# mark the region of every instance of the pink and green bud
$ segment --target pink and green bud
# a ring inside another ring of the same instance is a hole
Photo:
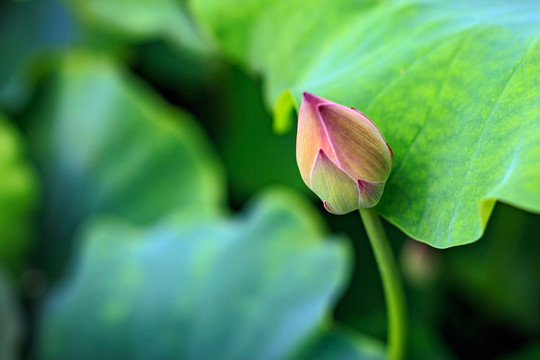
[[[326,209],[331,213],[344,214],[362,208],[374,207],[379,201],[393,165],[393,154],[377,126],[361,112],[316,96],[306,92],[304,93],[298,121],[297,148],[297,162],[304,182],[323,202]]]

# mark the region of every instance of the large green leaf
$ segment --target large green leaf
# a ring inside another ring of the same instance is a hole
[[[496,199],[532,211],[540,212],[540,59],[539,25],[540,7],[537,1],[440,1],[418,0],[355,2],[348,0],[290,1],[192,0],[194,12],[226,54],[261,73],[266,78],[268,101],[273,105],[279,97],[277,112],[280,120],[292,104],[290,90],[299,104],[302,91],[308,91],[363,111],[378,124],[394,151],[395,167],[378,210],[384,216],[411,236],[437,247],[445,247],[472,242],[481,236]]]
[[[144,231],[117,220],[105,219],[92,224],[85,233],[81,256],[67,281],[53,293],[44,310],[40,355],[47,359],[283,359],[301,346],[320,325],[337,292],[343,285],[349,265],[349,255],[344,243],[335,239],[324,242],[318,215],[298,198],[287,192],[275,191],[265,195],[240,218],[232,220],[206,213],[182,212]]]
[[[0,263],[14,271],[22,265],[22,256],[31,236],[31,216],[37,201],[37,183],[35,173],[24,157],[24,147],[23,139],[1,114],[0,116]]]
[[[144,86],[132,79],[110,60],[89,54],[77,53],[65,58],[60,64],[58,73],[45,88],[39,104],[35,106],[32,132],[36,153],[44,175],[47,194],[43,233],[49,238],[44,251],[53,254],[55,264],[59,264],[57,251],[66,251],[66,241],[70,240],[78,223],[90,215],[99,212],[112,213],[138,224],[150,223],[174,209],[184,208],[196,211],[221,205],[224,193],[224,182],[222,170],[201,131],[187,114],[171,107]]]

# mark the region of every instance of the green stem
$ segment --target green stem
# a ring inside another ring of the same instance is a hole
[[[399,360],[403,359],[405,354],[406,332],[406,321],[405,300],[399,272],[383,227],[381,222],[377,214],[373,208],[360,209],[360,215],[364,223],[375,257],[381,276],[388,312],[388,344],[387,359],[392,360]]]

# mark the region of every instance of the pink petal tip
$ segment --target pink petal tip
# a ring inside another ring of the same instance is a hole
[[[331,213],[335,214],[335,211],[330,205],[327,201],[323,201],[323,204],[326,210]]]
[[[308,92],[303,92],[303,102],[305,102],[309,104],[314,107],[315,107],[320,104],[324,103],[328,103],[329,101],[325,99],[314,95]]]

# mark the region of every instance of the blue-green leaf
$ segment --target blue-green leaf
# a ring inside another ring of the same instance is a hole
[[[325,239],[317,214],[298,198],[287,192],[275,191],[264,195],[239,218],[229,219],[210,214],[182,212],[148,229],[141,229],[114,219],[97,221],[84,232],[81,253],[69,278],[51,296],[45,307],[41,332],[40,353],[43,359],[116,359],[127,358],[150,359],[282,359],[292,355],[321,326],[325,315],[344,283],[349,266],[349,253],[343,242],[333,239]]]
[[[78,224],[92,214],[101,213],[115,214],[137,224],[148,224],[174,210],[184,208],[195,212],[220,207],[223,202],[225,184],[222,169],[202,132],[189,115],[170,106],[147,87],[132,78],[110,59],[86,53],[74,53],[62,60],[56,75],[45,88],[33,113],[32,137],[36,156],[43,173],[47,192],[44,223],[44,233],[48,241],[45,251],[52,253],[59,264],[57,251],[66,251],[65,243],[70,240]]]

